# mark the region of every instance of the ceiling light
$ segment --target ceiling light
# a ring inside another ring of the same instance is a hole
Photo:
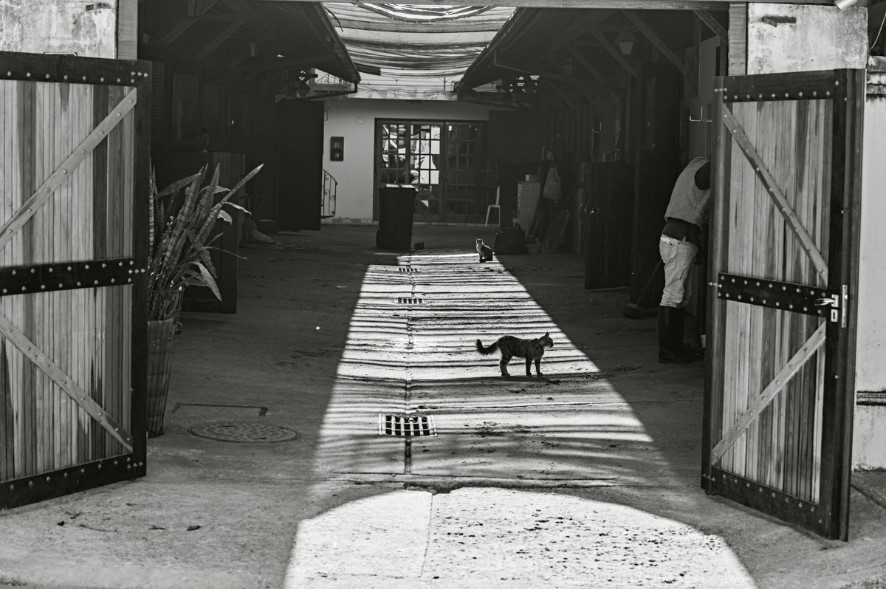
[[[841,11],[845,11],[850,8],[857,4],[857,0],[835,0],[834,5]]]
[[[566,75],[571,75],[574,70],[574,63],[571,57],[567,55],[563,60],[561,67],[563,71]]]
[[[635,37],[630,31],[621,31],[616,39],[616,43],[618,44],[620,51],[624,56],[631,56],[635,42]]]

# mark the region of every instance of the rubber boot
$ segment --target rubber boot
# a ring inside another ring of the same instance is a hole
[[[658,356],[661,363],[665,363],[684,364],[692,362],[692,359],[681,353],[680,348],[673,348],[676,314],[678,310],[672,307],[664,306],[660,306],[658,318],[658,334],[659,352]]]
[[[671,340],[670,349],[676,351],[681,355],[687,357],[690,361],[698,360],[704,357],[704,351],[701,349],[696,349],[692,346],[684,342],[685,308],[675,308],[671,326]]]

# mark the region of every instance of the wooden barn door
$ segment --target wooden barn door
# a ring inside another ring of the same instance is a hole
[[[716,280],[709,299],[709,334],[711,345],[707,368],[702,484],[708,492],[720,494],[830,538],[847,538],[853,396],[855,323],[854,298],[857,279],[857,235],[860,195],[860,147],[864,85],[863,71],[840,71],[716,78],[718,129],[717,133],[710,274]]]
[[[145,270],[146,264],[150,87],[148,63],[0,52],[0,508],[7,508],[145,474]]]

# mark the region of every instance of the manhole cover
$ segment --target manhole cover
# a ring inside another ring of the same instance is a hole
[[[281,426],[251,422],[215,422],[201,424],[189,428],[190,433],[197,436],[221,441],[242,442],[279,442],[295,438],[299,435],[293,430]]]

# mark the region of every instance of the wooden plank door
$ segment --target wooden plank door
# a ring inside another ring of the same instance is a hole
[[[855,324],[854,299],[858,269],[858,227],[860,195],[860,148],[864,93],[863,70],[830,71],[717,78],[715,82],[717,123],[711,239],[708,333],[711,347],[707,362],[702,485],[709,493],[719,494],[831,538],[847,538],[853,396]]]
[[[145,296],[149,170],[150,66],[144,62],[8,53],[0,53],[0,508],[7,508],[145,474],[146,333]]]
[[[323,177],[323,150],[324,114],[322,101],[308,100],[284,100],[277,104],[275,110],[276,135],[275,140],[280,160],[279,193],[278,207],[280,228],[284,230],[320,230]]]

